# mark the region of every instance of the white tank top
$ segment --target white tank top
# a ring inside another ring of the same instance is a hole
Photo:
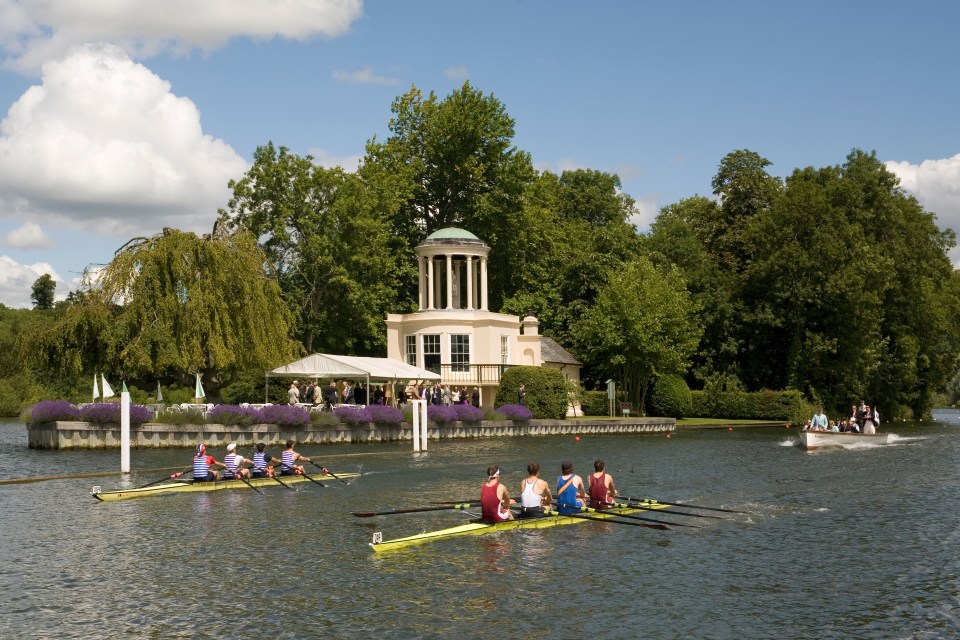
[[[535,480],[532,482],[526,479],[524,488],[521,494],[521,506],[527,508],[533,508],[542,506],[541,497],[533,491],[537,481]]]

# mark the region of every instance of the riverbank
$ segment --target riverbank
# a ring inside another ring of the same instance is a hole
[[[243,447],[260,441],[271,446],[281,445],[291,439],[301,444],[342,444],[413,441],[413,428],[407,423],[383,425],[374,423],[319,425],[288,427],[270,424],[259,424],[244,427],[218,424],[178,425],[148,423],[131,429],[131,447],[135,449],[166,448],[191,448],[204,441],[208,446],[223,446],[232,441]],[[427,435],[429,440],[438,440],[561,435],[617,435],[669,433],[677,427],[674,418],[639,418],[573,418],[561,420],[500,421],[428,423]],[[55,450],[91,450],[120,448],[120,425],[101,425],[84,422],[60,421],[27,425],[29,448]]]

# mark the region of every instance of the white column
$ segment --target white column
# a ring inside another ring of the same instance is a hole
[[[480,276],[481,298],[481,302],[480,309],[486,311],[488,308],[488,297],[487,274],[487,258],[483,257],[480,261]]]
[[[425,307],[425,297],[426,293],[424,285],[425,283],[425,272],[423,258],[419,256],[418,261],[418,274],[419,278],[418,293],[418,304],[419,310],[423,310]]]
[[[414,452],[420,452],[420,409],[419,405],[424,401],[421,400],[411,400],[412,412],[412,425],[413,447]]]
[[[473,282],[473,267],[472,269],[473,256],[468,255],[466,258],[466,279],[467,289],[466,291],[467,305],[466,309],[471,310],[475,309],[473,298],[474,293]]]
[[[428,279],[427,288],[427,309],[434,309],[434,274],[433,261],[432,257],[427,257],[427,281]]]
[[[130,473],[130,394],[125,389],[121,394],[121,473]],[[124,382],[124,390],[126,386]]]
[[[420,407],[421,413],[421,417],[420,421],[422,430],[421,437],[421,443],[422,451],[427,451],[428,433],[427,404],[425,400],[423,400]]]
[[[447,295],[446,303],[446,309],[453,309],[453,277],[452,258],[452,254],[446,254],[446,297]]]

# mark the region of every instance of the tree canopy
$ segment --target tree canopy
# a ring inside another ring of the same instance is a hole
[[[35,365],[62,377],[75,377],[98,371],[112,371],[128,379],[159,379],[178,380],[197,372],[211,377],[213,390],[234,373],[245,368],[271,368],[299,352],[288,336],[289,314],[281,298],[278,282],[264,274],[264,256],[247,233],[218,233],[202,238],[190,233],[169,229],[153,237],[135,239],[126,244],[99,273],[88,275],[88,291],[80,303],[68,307],[56,323],[33,335],[24,351]]]

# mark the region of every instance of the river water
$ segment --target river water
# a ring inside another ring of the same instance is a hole
[[[301,451],[337,471],[362,471],[353,483],[267,488],[262,496],[249,490],[175,495],[104,504],[88,495],[94,483],[110,489],[144,484],[164,476],[160,471],[136,471],[125,481],[118,476],[0,486],[0,638],[532,638],[960,638],[960,412],[938,412],[934,423],[886,425],[900,437],[891,445],[805,452],[790,444],[796,432],[784,429],[693,430],[664,435],[516,438],[429,442],[429,453],[414,454],[409,443],[303,447]],[[624,496],[649,497],[750,511],[727,520],[668,518],[704,527],[665,531],[592,522],[569,526],[452,539],[376,556],[367,544],[376,530],[388,539],[462,523],[469,515],[451,511],[366,518],[352,517],[350,511],[425,506],[432,500],[476,499],[488,464],[500,464],[503,480],[515,495],[529,460],[539,460],[552,484],[562,459],[570,458],[585,477],[596,457],[604,457]],[[0,424],[0,479],[118,469],[120,452],[57,452],[28,450],[23,424]],[[145,470],[189,465],[189,451],[132,451],[133,468]]]

